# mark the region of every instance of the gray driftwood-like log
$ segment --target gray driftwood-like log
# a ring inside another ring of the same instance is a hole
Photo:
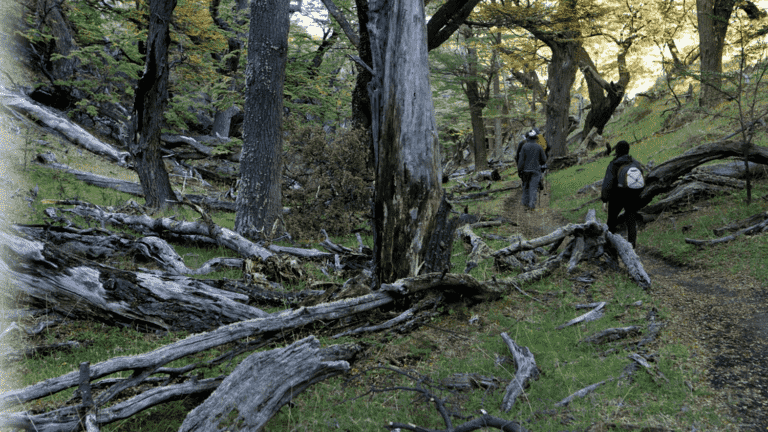
[[[768,212],[762,212],[736,222],[727,225],[720,228],[713,229],[713,233],[717,236],[721,236],[727,232],[736,232],[741,230],[755,225],[767,219],[768,219]]]
[[[146,215],[130,215],[122,213],[107,212],[97,208],[80,205],[68,211],[81,216],[97,220],[110,224],[121,226],[139,227],[140,229],[160,233],[167,231],[184,235],[200,235],[212,238],[220,245],[236,251],[245,258],[257,257],[265,259],[273,255],[271,251],[258,245],[229,229],[199,222],[178,221],[172,218],[162,218],[156,219]]]
[[[645,289],[651,288],[651,279],[645,271],[642,264],[641,260],[632,247],[631,243],[622,237],[609,232],[606,226],[605,236],[618,253],[620,258],[624,263],[632,279],[640,286]]]
[[[762,221],[746,228],[740,230],[730,235],[711,240],[700,240],[685,238],[685,243],[692,244],[699,246],[711,245],[731,241],[742,235],[752,235],[768,231],[768,217]]]
[[[743,143],[738,141],[722,141],[713,143],[703,144],[692,149],[679,156],[662,163],[651,171],[646,178],[646,186],[641,195],[641,201],[647,204],[657,195],[671,190],[678,179],[698,166],[710,161],[732,157],[745,158]],[[750,162],[756,162],[764,165],[768,164],[768,147],[751,145],[747,156]]]
[[[581,224],[569,224],[564,227],[560,227],[548,235],[526,241],[519,241],[507,247],[494,252],[492,256],[506,255],[510,255],[519,251],[536,249],[556,242],[571,235],[578,232],[583,232],[583,235],[599,235],[606,229],[594,219]]]
[[[579,323],[584,323],[596,320],[602,317],[604,313],[603,309],[606,304],[605,302],[600,302],[595,308],[588,312],[567,322],[556,327],[557,330]]]
[[[253,354],[242,361],[205,402],[191,411],[178,431],[183,432],[199,431],[206,432],[235,430],[246,431],[258,431],[287,403],[312,384],[351,370],[348,361],[353,355],[354,351],[331,347],[321,350],[320,343],[313,335],[283,348]]]
[[[585,343],[600,344],[639,334],[641,329],[637,326],[627,326],[629,327],[612,328],[603,330],[580,340],[579,343]]]
[[[464,241],[472,246],[472,249],[468,257],[464,273],[469,273],[472,269],[476,267],[483,261],[491,257],[492,250],[490,248],[481,238],[474,233],[469,225],[466,224],[457,229],[456,234],[461,237]]]
[[[605,380],[600,382],[586,387],[572,394],[555,404],[556,407],[561,406],[565,406],[571,402],[574,399],[578,397],[583,397],[590,393],[599,387],[607,382],[609,380]]]
[[[532,353],[527,347],[520,347],[505,333],[500,334],[513,356],[516,368],[515,376],[507,386],[505,392],[502,402],[501,407],[504,412],[510,411],[517,397],[522,394],[524,389],[529,386],[530,382],[538,379],[539,371]]]
[[[693,181],[688,183],[681,183],[674,188],[667,196],[650,205],[643,208],[641,212],[646,215],[652,215],[659,214],[666,211],[671,211],[688,205],[692,203],[729,192],[731,189],[724,187],[697,181]]]
[[[139,183],[95,174],[74,169],[62,164],[53,162],[45,165],[46,166],[72,174],[79,180],[91,185],[115,190],[137,196],[145,196]],[[230,201],[218,200],[205,195],[189,194],[183,195],[177,192],[176,195],[176,200],[180,202],[185,198],[195,204],[202,205],[214,210],[231,212],[235,212],[235,203]]]
[[[51,245],[0,232],[0,238],[7,248],[0,262],[3,272],[14,280],[13,287],[28,297],[33,306],[49,308],[64,316],[103,320],[150,329],[199,331],[227,323],[267,316],[265,312],[240,302],[247,302],[247,296],[213,288],[197,280],[184,277],[164,277],[141,272],[128,272],[81,259]]]
[[[46,107],[40,106],[26,96],[18,93],[2,92],[3,105],[26,115],[30,116],[43,123],[47,126],[63,135],[72,142],[83,147],[93,153],[107,157],[122,166],[126,166],[129,152],[119,151],[107,144],[102,142],[81,127],[69,120],[66,116]]]

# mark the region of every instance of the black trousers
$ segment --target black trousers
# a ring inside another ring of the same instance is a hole
[[[641,190],[634,190],[629,189],[625,190],[616,190],[612,191],[611,197],[608,202],[608,216],[607,225],[610,232],[617,235],[617,229],[619,222],[619,216],[622,210],[624,210],[624,219],[627,229],[627,239],[632,245],[636,249],[638,210],[640,206],[640,196]]]

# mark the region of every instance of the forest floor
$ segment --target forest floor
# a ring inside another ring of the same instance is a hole
[[[673,262],[664,258],[660,251],[640,244],[637,251],[652,282],[650,293],[664,307],[670,309],[672,319],[666,322],[663,330],[671,340],[687,345],[701,347],[699,351],[693,353],[691,361],[701,366],[710,386],[721,398],[742,430],[768,430],[768,295],[764,283],[751,277],[735,274],[729,268],[709,269]],[[565,224],[565,220],[559,212],[549,207],[549,194],[540,193],[536,211],[525,211],[521,203],[521,190],[517,189],[504,201],[506,215],[512,215],[520,231],[528,238],[542,236]]]

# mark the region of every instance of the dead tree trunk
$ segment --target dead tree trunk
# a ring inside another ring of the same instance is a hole
[[[759,146],[751,146],[746,157],[742,143],[734,141],[722,141],[702,145],[694,148],[679,156],[662,163],[648,174],[646,181],[646,186],[641,195],[641,201],[645,204],[649,203],[655,196],[673,189],[675,182],[694,168],[709,161],[731,157],[748,158],[750,161],[768,165],[768,148]]]
[[[430,243],[439,247],[439,242],[429,243],[438,223],[437,216],[442,196],[440,155],[430,87],[424,8],[423,2],[416,0],[397,0],[392,2],[376,0],[370,3],[370,31],[374,76],[370,88],[373,122],[372,127],[376,173],[374,208],[374,249],[375,275],[379,283],[393,281],[399,278],[419,274],[424,266]]]
[[[202,331],[228,323],[268,316],[265,312],[243,303],[248,302],[248,296],[216,289],[198,280],[184,277],[164,277],[142,272],[129,272],[83,260],[64,252],[59,248],[0,232],[0,237],[8,249],[0,264],[7,275],[15,281],[15,287],[28,297],[32,306],[50,308],[64,316],[86,319],[97,319],[116,324],[135,326],[143,330],[148,329]]]
[[[180,432],[237,430],[256,431],[261,429],[281,408],[310,385],[350,370],[350,364],[341,358],[350,359],[350,353],[335,346],[321,349],[320,343],[313,335],[284,348],[253,354],[241,362],[237,367],[221,384],[206,401],[188,414],[179,430]]]

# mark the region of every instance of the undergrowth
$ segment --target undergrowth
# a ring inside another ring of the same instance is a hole
[[[439,317],[408,335],[376,334],[354,339],[331,340],[320,334],[323,345],[353,341],[367,345],[365,356],[355,363],[350,374],[320,382],[296,397],[269,422],[267,431],[376,430],[393,420],[433,428],[444,427],[432,403],[412,391],[392,389],[429,383],[434,394],[447,400],[456,425],[485,409],[489,414],[520,421],[533,430],[584,430],[597,423],[663,427],[672,430],[732,430],[733,426],[704,380],[701,368],[692,361],[696,348],[665,334],[651,348],[654,364],[667,380],[637,371],[631,380],[619,379],[634,348],[627,342],[614,342],[598,347],[578,341],[604,328],[637,325],[646,330],[649,315],[665,321],[671,312],[650,293],[639,288],[628,277],[584,264],[579,272],[590,272],[597,281],[586,286],[561,269],[545,280],[524,287],[535,300],[512,291],[499,301],[469,307],[461,301],[443,306]],[[713,199],[694,212],[665,215],[640,230],[638,241],[642,250],[650,250],[686,265],[727,268],[730,272],[745,272],[759,280],[768,280],[768,239],[763,235],[705,248],[685,244],[685,238],[714,238],[710,230],[766,209],[767,183],[759,182],[754,189],[755,202],[747,207],[742,192]],[[13,341],[16,347],[77,340],[86,347],[5,364],[17,388],[74,371],[82,360],[92,364],[114,357],[143,353],[188,336],[184,333],[144,333],[103,323],[77,321],[52,328],[35,337]],[[691,105],[671,112],[663,102],[641,101],[606,128],[605,138],[614,143],[622,138],[632,143],[631,154],[645,164],[658,164],[698,144],[723,136],[734,127],[723,117],[702,116]],[[336,220],[334,242],[357,249],[356,231],[361,234],[365,247],[374,247],[360,212],[365,212],[369,193],[364,181],[369,174],[353,168],[364,159],[365,149],[358,148],[350,169],[335,172],[333,181],[293,196],[291,223],[301,225],[301,247],[318,247],[318,229]],[[41,211],[50,205],[42,200],[78,199],[117,209],[135,197],[81,184],[70,175],[24,164],[14,181],[21,191],[39,187],[36,197],[23,192],[14,199],[31,198],[30,205],[21,205],[19,222],[46,223]],[[550,173],[551,207],[569,222],[581,222],[588,207],[597,209],[601,221],[606,217],[598,201],[572,212],[597,197],[593,191],[581,196],[575,191],[602,178],[609,158]],[[499,336],[502,331],[532,351],[542,374],[506,414],[500,411],[500,399],[515,370],[507,348]],[[189,410],[202,401],[191,398],[153,408],[129,419],[103,426],[104,431],[176,431]],[[443,381],[459,373],[475,373],[499,379],[499,386],[460,391],[447,388]],[[340,168],[342,148],[306,133],[307,159],[332,146],[318,171]],[[607,301],[604,319],[555,331],[555,327],[581,314],[574,304]],[[176,248],[189,267],[195,267],[214,257],[232,255],[223,249],[183,245]],[[504,216],[506,194],[466,203],[468,213],[491,217]],[[512,275],[487,260],[469,274],[481,280]],[[456,240],[452,252],[452,272],[464,272],[469,247]],[[28,404],[23,408],[40,412],[62,403],[71,395],[71,391]],[[597,390],[560,408],[553,405],[577,390],[602,381],[607,381]],[[318,266],[305,266],[306,280],[344,281],[343,275],[325,275]],[[508,224],[476,231],[508,238],[519,233],[515,226]],[[158,215],[194,221],[200,216],[189,209],[175,208]],[[215,223],[232,229],[232,214],[213,214]],[[206,277],[241,279],[240,270],[225,270]],[[240,358],[225,366],[205,372],[207,377],[230,372]],[[222,351],[215,351],[171,365],[207,360]],[[305,226],[303,217],[321,211],[325,218]],[[515,173],[512,168],[502,171],[502,179],[508,183]],[[95,222],[66,216],[86,228]],[[287,287],[296,290],[307,289],[308,281]],[[352,201],[338,198],[351,190],[356,194]],[[56,149],[57,144],[45,144],[33,151]],[[494,250],[506,245],[504,241],[489,241]],[[764,134],[759,136],[758,145],[766,145]]]

